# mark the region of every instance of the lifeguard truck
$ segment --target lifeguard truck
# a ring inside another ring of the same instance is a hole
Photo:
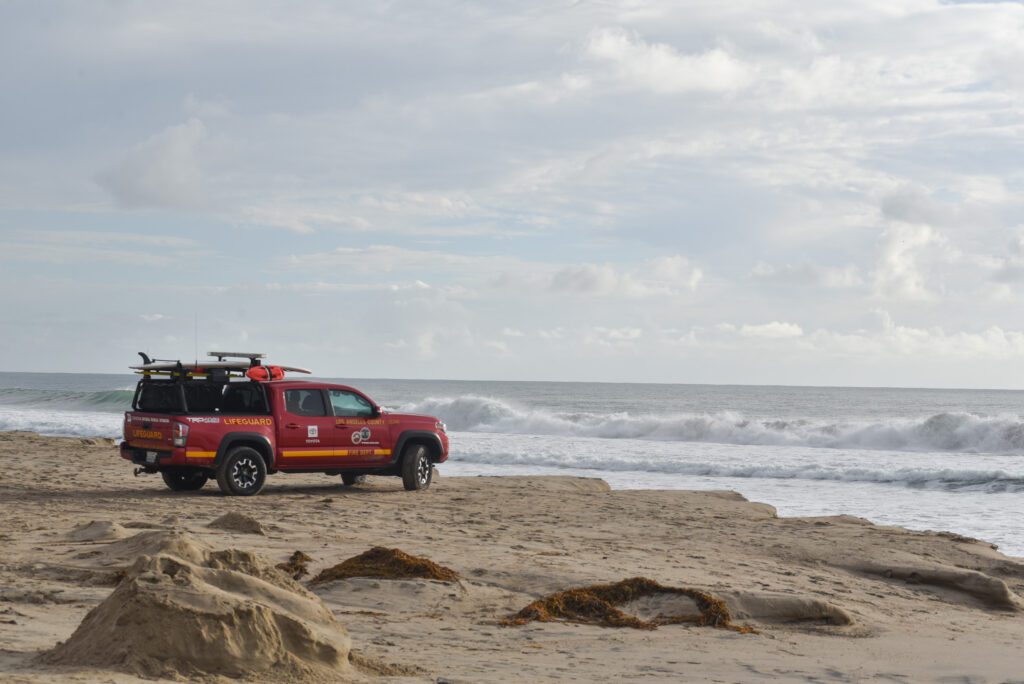
[[[136,473],[160,473],[168,488],[175,491],[198,491],[213,477],[226,495],[251,496],[260,492],[269,473],[322,473],[340,477],[344,485],[351,486],[367,475],[401,476],[405,490],[423,490],[430,486],[434,466],[448,459],[449,443],[444,423],[435,417],[388,411],[354,387],[326,382],[286,379],[287,373],[310,373],[302,368],[264,364],[262,353],[209,352],[210,360],[191,362],[154,360],[141,353],[143,364],[131,368],[141,375],[135,391],[131,411],[125,412],[120,455],[137,466]]]

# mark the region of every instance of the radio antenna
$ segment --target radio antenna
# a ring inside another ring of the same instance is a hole
[[[198,315],[197,311],[194,315],[194,343],[195,363],[198,364]]]

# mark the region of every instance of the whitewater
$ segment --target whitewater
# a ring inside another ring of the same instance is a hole
[[[441,468],[442,475],[556,474],[601,477],[617,488],[730,489],[775,506],[782,515],[827,515],[843,513],[916,529],[944,529],[995,542],[1006,553],[1024,556],[1024,530],[1017,520],[1024,493],[1024,393],[1011,391],[557,383],[372,380],[338,380],[359,387],[390,409],[433,414],[447,422],[453,445],[450,461]],[[122,412],[130,406],[135,378],[127,375],[44,374],[0,373],[0,431],[29,430],[52,435],[120,437]]]

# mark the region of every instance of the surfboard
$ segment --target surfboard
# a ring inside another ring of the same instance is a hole
[[[194,371],[198,369],[214,369],[233,370],[243,373],[253,366],[249,361],[209,361],[187,362],[169,362],[162,361],[128,367],[131,369],[141,372],[169,372],[181,369],[187,371]],[[303,368],[276,364],[264,364],[276,366],[287,372],[293,372],[307,374],[311,374],[311,371]]]

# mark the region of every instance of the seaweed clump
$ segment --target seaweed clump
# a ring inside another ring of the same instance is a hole
[[[550,622],[559,620],[610,627],[628,627],[637,629],[654,630],[660,625],[685,623],[727,629],[743,633],[755,632],[752,627],[733,625],[729,611],[724,601],[706,592],[688,588],[666,586],[648,578],[636,577],[609,584],[601,584],[571,589],[555,593],[533,602],[514,615],[503,620],[502,624],[509,626],[526,624],[533,621]],[[644,620],[624,612],[618,607],[639,599],[660,594],[682,595],[693,599],[699,611],[699,615],[662,615],[650,620]]]
[[[374,547],[365,552],[324,570],[311,580],[311,584],[316,584],[336,580],[358,577],[367,577],[391,579],[405,579],[410,578],[429,579],[450,582],[460,578],[454,570],[440,565],[426,558],[414,556],[397,549],[391,549],[383,547]]]
[[[280,563],[274,567],[281,570],[295,580],[299,580],[309,574],[308,563],[313,560],[312,557],[297,549],[287,561]]]

